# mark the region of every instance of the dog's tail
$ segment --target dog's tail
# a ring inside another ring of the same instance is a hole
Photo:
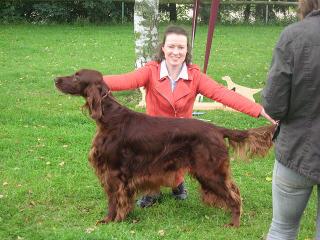
[[[242,159],[249,159],[255,156],[259,156],[262,157],[266,155],[269,151],[273,144],[272,139],[276,126],[277,125],[271,125],[269,126],[265,126],[257,128],[246,130],[234,130],[223,128],[222,131],[224,138],[227,138],[230,146],[233,148],[236,156]]]

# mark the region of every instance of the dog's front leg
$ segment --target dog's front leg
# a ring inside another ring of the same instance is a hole
[[[112,172],[107,173],[109,174],[101,178],[102,185],[106,194],[107,205],[108,210],[107,214],[104,219],[101,220],[96,223],[98,224],[106,224],[110,222],[115,220],[117,213],[117,192],[119,187],[120,181],[117,181],[116,174]]]
[[[239,227],[240,225],[240,219],[241,211],[240,211],[237,209],[233,209],[232,212],[232,219],[230,224],[229,224],[225,226],[232,227]]]
[[[124,183],[123,182],[120,186],[120,187],[117,192],[117,199],[116,203],[117,205],[116,210],[117,208],[117,213],[115,218],[114,221],[121,221],[125,219],[130,211],[133,209],[134,205],[134,195],[135,197],[134,190],[130,188],[129,187],[129,186]]]
[[[112,191],[107,191],[108,205],[108,210],[107,214],[105,218],[97,222],[97,224],[106,224],[112,221],[114,221],[117,214],[116,205],[116,194],[111,192]]]
[[[106,217],[102,220],[97,222],[97,224],[106,224],[112,221],[118,222],[124,220],[128,214],[133,208],[134,204],[134,190],[128,187],[128,185],[122,182],[120,178],[117,177],[117,174],[110,174],[109,177],[107,187],[108,185],[107,195],[109,203],[108,206],[108,213]]]

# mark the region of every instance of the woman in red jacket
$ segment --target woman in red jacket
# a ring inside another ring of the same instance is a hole
[[[251,101],[233,91],[229,90],[216,82],[200,71],[199,67],[191,63],[191,50],[187,33],[183,28],[176,26],[170,26],[165,30],[163,41],[160,46],[158,54],[155,60],[147,63],[146,65],[132,72],[125,74],[104,76],[104,80],[108,86],[113,91],[117,91],[133,89],[144,87],[146,90],[146,113],[153,116],[192,118],[193,105],[197,94],[201,94],[234,109],[254,117],[263,116],[273,123],[274,122],[265,112],[262,106]],[[187,193],[184,184],[184,172],[177,172],[176,179],[177,187],[171,190],[176,199],[183,200],[187,198]],[[160,194],[142,197],[138,202],[139,207],[148,207],[154,204],[158,199]]]

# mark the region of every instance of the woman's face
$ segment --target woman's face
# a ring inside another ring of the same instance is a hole
[[[166,38],[163,48],[162,46],[162,51],[163,51],[167,66],[170,67],[178,67],[182,65],[186,58],[187,50],[187,38],[186,36],[173,33],[171,33],[166,36]]]

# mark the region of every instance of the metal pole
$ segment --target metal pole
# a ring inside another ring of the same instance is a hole
[[[122,18],[122,25],[124,22],[124,2],[122,2],[122,15],[121,20]]]
[[[215,29],[215,25],[218,14],[219,4],[220,4],[220,0],[212,0],[211,6],[209,23],[208,30],[207,41],[206,48],[204,65],[203,72],[206,73],[209,59],[210,55],[211,48],[214,30]]]

